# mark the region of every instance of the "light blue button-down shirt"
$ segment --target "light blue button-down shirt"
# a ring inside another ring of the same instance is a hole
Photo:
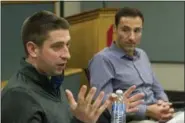
[[[114,92],[118,89],[122,89],[124,91],[126,90],[133,85],[137,86],[136,90],[134,91],[132,95],[133,95],[140,92],[144,93],[145,95],[144,99],[145,103],[139,106],[139,111],[135,113],[136,114],[132,117],[135,119],[140,119],[140,120],[145,118],[146,106],[152,104],[156,103],[157,100],[161,99],[165,101],[168,101],[167,95],[165,94],[163,89],[157,80],[151,68],[151,65],[146,53],[141,49],[140,48],[136,48],[135,52],[135,56],[132,58],[127,57],[127,56],[123,51],[123,50],[119,48],[113,43],[110,47],[105,48],[94,56],[90,61],[89,64],[88,68],[90,75],[90,85],[93,86],[97,87],[97,89],[96,98],[100,91],[104,91],[107,94]],[[105,101],[106,97],[105,95],[104,99]]]

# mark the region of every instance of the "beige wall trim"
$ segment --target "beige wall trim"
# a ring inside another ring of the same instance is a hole
[[[54,1],[54,13],[58,16],[60,16],[60,1],[56,1],[55,3]]]
[[[65,71],[64,75],[67,76],[75,74],[82,72],[84,71],[80,68],[67,68]]]

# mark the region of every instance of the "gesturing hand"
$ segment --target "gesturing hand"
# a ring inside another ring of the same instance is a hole
[[[125,91],[123,96],[124,98],[123,97],[124,102],[126,105],[126,112],[131,113],[131,112],[135,112],[139,109],[136,107],[144,102],[141,100],[144,96],[144,94],[142,93],[138,93],[130,97],[131,93],[136,89],[136,86],[134,85],[132,86],[128,89]]]
[[[94,87],[92,87],[87,95],[88,96],[84,96],[86,95],[87,87],[84,85],[83,85],[80,90],[79,95],[78,93],[78,98],[77,103],[75,100],[71,91],[67,90],[66,89],[66,93],[70,106],[71,110],[74,116],[78,119],[84,122],[85,123],[96,123],[99,117],[106,108],[111,105],[114,99],[110,96],[102,105],[102,101],[104,96],[104,92],[100,92],[100,93],[94,102],[92,104],[92,101],[96,91],[96,88]]]

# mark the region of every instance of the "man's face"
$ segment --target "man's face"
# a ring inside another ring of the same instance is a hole
[[[67,62],[70,58],[69,47],[69,43],[70,37],[69,30],[66,30],[60,29],[58,30],[50,31],[48,36],[47,40],[45,40],[42,46],[43,47],[39,47],[39,51],[37,56],[36,65],[37,63],[37,68],[41,70],[40,71],[45,73],[48,75],[52,76],[57,75],[61,75],[66,66]]]
[[[127,53],[134,52],[135,49],[137,45],[138,44],[140,43],[142,32],[142,21],[140,17],[122,17],[121,16],[120,21],[117,27],[116,26],[117,41],[118,45]]]

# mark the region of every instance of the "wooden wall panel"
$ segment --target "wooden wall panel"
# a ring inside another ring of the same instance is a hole
[[[114,16],[117,9],[111,8],[101,8],[103,9],[99,9],[91,11],[78,14],[73,16],[67,17],[67,19],[71,25],[71,31],[70,29],[71,35],[71,45],[70,49],[71,55],[72,56],[71,59],[68,64],[69,67],[86,68],[87,68],[89,60],[93,57],[93,55],[101,50],[107,46],[107,32],[109,28],[113,23],[114,25]]]
[[[68,64],[68,66],[73,67],[78,67],[83,68],[87,67],[87,63],[93,54],[96,52],[97,48],[98,34],[97,30],[98,30],[97,20],[95,19],[93,20],[91,20],[83,22],[83,23],[84,24],[80,23],[73,25],[72,26],[70,30],[71,34],[71,44],[70,49],[71,55],[71,59]]]

